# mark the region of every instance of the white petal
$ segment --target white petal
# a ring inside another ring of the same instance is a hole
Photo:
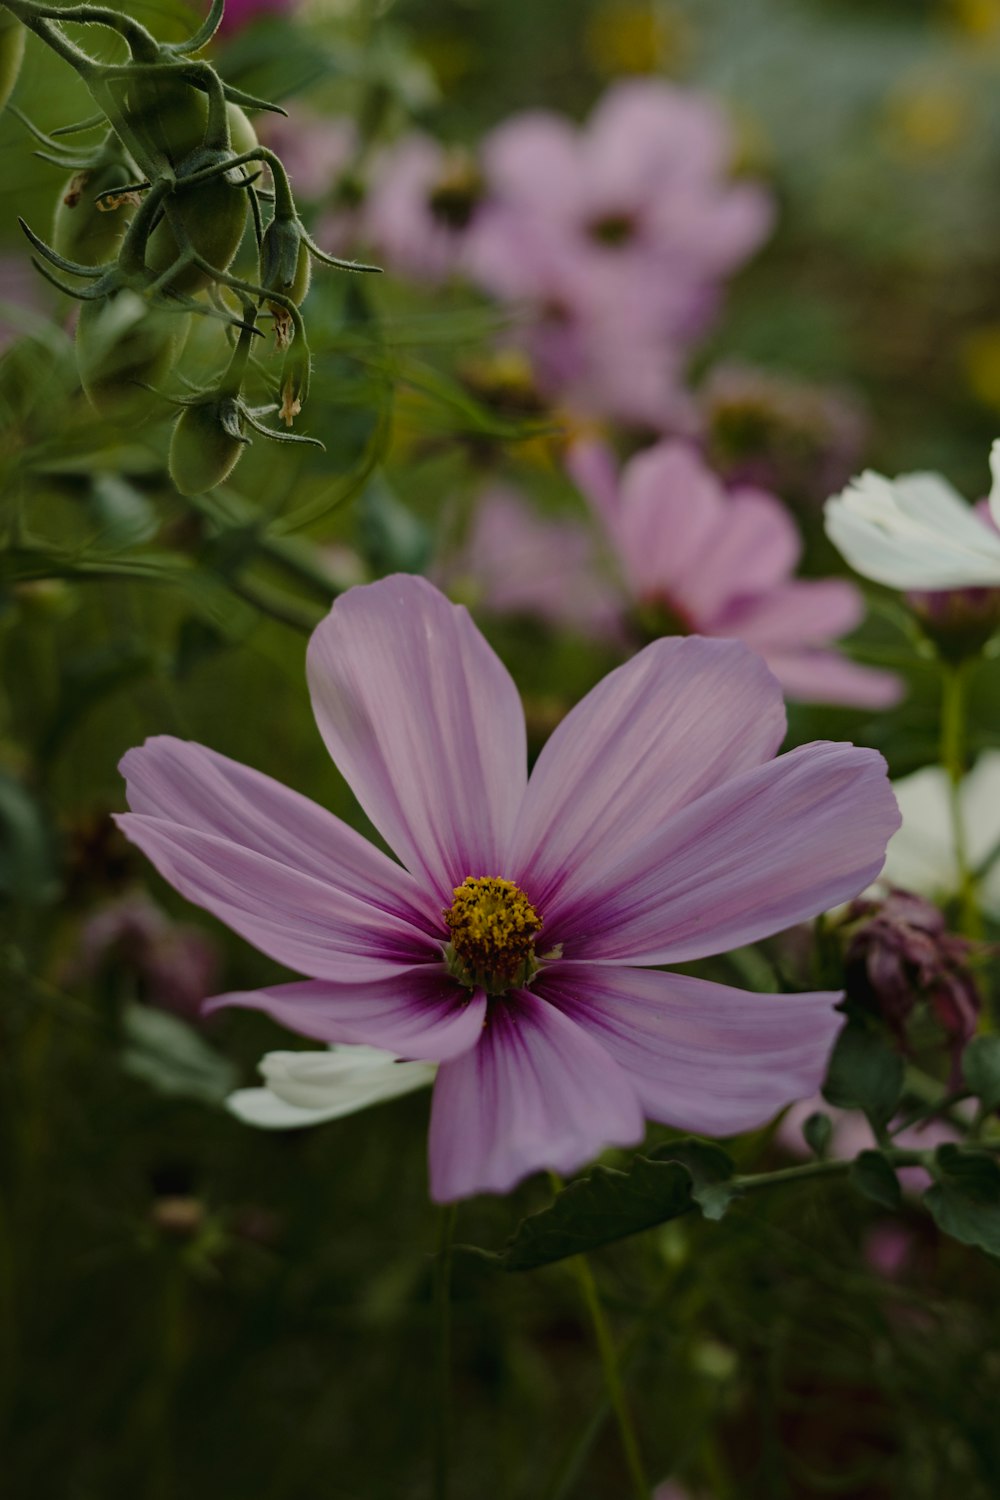
[[[893,783],[903,820],[901,827],[889,842],[886,861],[880,880],[935,898],[945,898],[954,894],[959,885],[949,805],[949,782],[943,768],[927,767]],[[983,865],[1000,845],[1000,751],[991,750],[983,753],[965,780],[961,792],[961,808],[964,821],[970,862],[975,869]],[[1000,861],[994,861],[983,878],[979,893],[982,906],[989,912],[1000,916]]]
[[[992,443],[990,455],[990,466],[992,482],[989,498],[989,505],[994,524],[1000,529],[1000,438]]]
[[[911,589],[936,589],[1000,584],[1000,540],[940,476],[925,473],[905,475],[894,481],[868,470],[825,506],[826,529],[831,539],[857,573],[893,587]]]
[[[382,1050],[365,1046],[338,1046],[319,1052],[274,1052],[266,1054],[259,1065],[267,1087],[236,1091],[227,1102],[229,1109],[246,1123],[268,1128],[295,1128],[338,1118],[431,1084],[435,1075],[436,1065],[420,1062],[402,1062]]]

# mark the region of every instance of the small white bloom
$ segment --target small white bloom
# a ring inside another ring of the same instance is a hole
[[[939,474],[915,473],[890,480],[870,469],[825,503],[825,522],[828,535],[857,573],[898,589],[933,590],[982,586],[1000,586],[1000,537]],[[994,523],[1000,528],[1000,439],[993,444],[989,461],[993,480],[989,504]]]
[[[880,880],[934,899],[948,898],[957,892],[959,883],[949,805],[949,784],[946,772],[941,767],[927,767],[893,783],[903,820],[900,828],[890,841]],[[1000,846],[1000,750],[984,752],[961,785],[960,805],[967,838],[969,859],[973,870],[980,870]],[[979,885],[979,898],[983,909],[1000,918],[1000,860],[992,860]]]
[[[265,1054],[259,1065],[266,1087],[234,1091],[226,1101],[228,1109],[245,1123],[264,1128],[281,1129],[313,1125],[342,1117],[433,1083],[437,1065],[413,1061],[399,1062],[392,1054],[373,1047],[335,1045],[321,1052],[301,1051],[282,1051]]]

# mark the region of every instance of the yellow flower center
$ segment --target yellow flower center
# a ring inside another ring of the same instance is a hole
[[[528,898],[514,882],[497,877],[469,877],[454,889],[454,903],[442,913],[451,936],[446,955],[450,972],[463,985],[497,995],[529,983],[539,966],[535,951],[535,939],[542,927],[542,920]]]

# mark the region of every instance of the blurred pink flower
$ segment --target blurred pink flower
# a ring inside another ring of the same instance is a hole
[[[683,354],[712,318],[721,283],[764,239],[772,219],[771,199],[758,185],[729,179],[732,140],[724,116],[708,97],[649,80],[630,80],[611,87],[583,128],[551,112],[533,111],[511,118],[487,136],[481,153],[487,196],[470,232],[466,255],[470,276],[499,298],[529,306],[526,334],[545,387],[572,403],[661,430],[672,423]],[[639,397],[617,391],[618,378],[635,387],[628,356],[630,348],[645,372]],[[601,380],[601,359],[606,356],[614,371]]]
[[[383,1048],[410,1060],[438,1061],[430,1134],[431,1188],[439,1201],[508,1188],[540,1167],[573,1172],[606,1145],[638,1142],[647,1116],[702,1133],[728,1134],[760,1124],[791,1099],[816,1089],[840,1023],[836,994],[755,995],[651,966],[686,962],[776,933],[859,892],[876,876],[899,817],[879,754],[849,745],[813,744],[774,758],[786,730],[781,691],[760,660],[735,642],[661,639],[605,678],[557,727],[527,778],[525,720],[514,683],[467,615],[421,578],[400,575],[346,592],[311,637],[308,672],[317,722],[332,756],[399,864],[330,813],[273,780],[198,745],[160,736],[123,757],[130,811],[117,821],[168,881],[277,961],[312,977],[211,1002],[262,1009],[304,1035]]]
[[[297,0],[226,0],[223,18],[219,31],[224,35],[236,32],[258,17],[265,15],[280,14],[288,14],[297,9]]]
[[[800,1158],[811,1154],[802,1135],[802,1128],[811,1114],[820,1111],[830,1116],[833,1128],[828,1153],[832,1159],[853,1160],[861,1151],[876,1149],[877,1143],[862,1112],[841,1110],[828,1104],[819,1093],[812,1098],[794,1103],[784,1116],[778,1128],[776,1138],[789,1153]],[[943,1144],[962,1140],[960,1131],[946,1121],[931,1120],[925,1123],[908,1127],[893,1138],[893,1144],[906,1150],[931,1150]],[[930,1174],[920,1165],[900,1168],[898,1174],[904,1189],[911,1194],[922,1192],[931,1182]]]
[[[894,675],[850,662],[829,647],[861,622],[864,598],[853,584],[839,579],[811,580],[792,577],[802,549],[797,529],[779,500],[762,491],[743,487],[728,492],[693,449],[680,441],[664,441],[632,458],[619,475],[609,448],[588,439],[573,446],[568,457],[569,470],[601,518],[619,557],[627,588],[647,629],[740,639],[762,656],[791,698],[878,708],[898,702],[902,685]]]
[[[557,627],[568,627],[586,635],[605,637],[615,634],[621,614],[616,592],[601,570],[592,531],[576,519],[541,516],[517,489],[497,483],[488,487],[478,496],[466,541],[440,571],[437,581],[476,610],[495,615],[528,615]]]
[[[261,115],[256,118],[255,125],[259,139],[279,156],[291,180],[296,196],[303,200],[318,201],[327,197],[338,183],[354,159],[358,148],[358,133],[354,122],[349,117],[317,115],[290,101],[287,118],[275,115]]]
[[[359,235],[376,257],[390,269],[418,281],[439,282],[458,272],[463,265],[469,229],[476,215],[483,188],[474,158],[460,149],[448,148],[424,133],[411,132],[380,152],[373,163],[359,222]]]
[[[161,908],[141,892],[131,892],[99,908],[83,922],[76,950],[69,956],[64,973],[64,982],[72,984],[93,979],[111,959],[136,975],[142,984],[144,1001],[192,1019],[197,1017],[203,1001],[211,994],[219,979],[221,959],[217,943],[207,932],[190,924],[176,922]]]

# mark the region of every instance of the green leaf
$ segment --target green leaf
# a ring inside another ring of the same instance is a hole
[[[121,1058],[123,1071],[147,1083],[163,1095],[192,1099],[208,1104],[220,1104],[237,1085],[236,1067],[225,1057],[211,1048],[193,1028],[176,1016],[147,1006],[133,1004],[126,1009],[124,1016],[125,1045]]]
[[[832,1136],[832,1122],[829,1116],[821,1111],[816,1111],[809,1115],[802,1127],[802,1133],[806,1143],[810,1150],[820,1160],[826,1156]]]
[[[376,478],[368,484],[358,504],[357,515],[359,541],[362,551],[375,572],[381,574],[397,571],[420,572],[429,560],[432,548],[431,538],[424,524],[408,510],[383,480]]]
[[[841,1031],[834,1049],[822,1095],[831,1104],[839,1108],[863,1110],[876,1131],[882,1130],[896,1110],[902,1093],[904,1077],[903,1059],[890,1049],[880,1036],[859,1023],[851,1022]]]
[[[1000,1036],[987,1035],[974,1038],[966,1047],[962,1056],[962,1070],[965,1082],[974,1095],[979,1099],[984,1112],[989,1113],[1000,1107]]]
[[[939,1227],[947,1234],[965,1244],[977,1247],[1000,1258],[1000,1164],[986,1152],[963,1150],[951,1144],[937,1148],[935,1168],[936,1182],[924,1195],[924,1201]]]
[[[901,1186],[896,1172],[881,1152],[874,1150],[865,1150],[860,1153],[851,1164],[849,1179],[853,1187],[864,1196],[890,1210],[898,1209],[901,1202]]]
[[[0,899],[7,898],[30,905],[42,905],[54,900],[59,891],[51,833],[42,809],[20,783],[0,772]]]
[[[736,1191],[729,1183],[734,1165],[724,1151],[708,1143],[687,1139],[659,1147],[652,1157],[637,1156],[625,1172],[600,1166],[587,1176],[568,1185],[548,1208],[522,1221],[499,1258],[507,1271],[526,1271],[617,1241],[685,1214],[698,1206],[707,1218],[720,1219]]]
[[[688,1172],[691,1179],[691,1195],[705,1217],[711,1220],[720,1220],[738,1190],[731,1185],[735,1167],[733,1161],[721,1147],[695,1138],[685,1138],[657,1148],[649,1154],[652,1160],[678,1161]]]

